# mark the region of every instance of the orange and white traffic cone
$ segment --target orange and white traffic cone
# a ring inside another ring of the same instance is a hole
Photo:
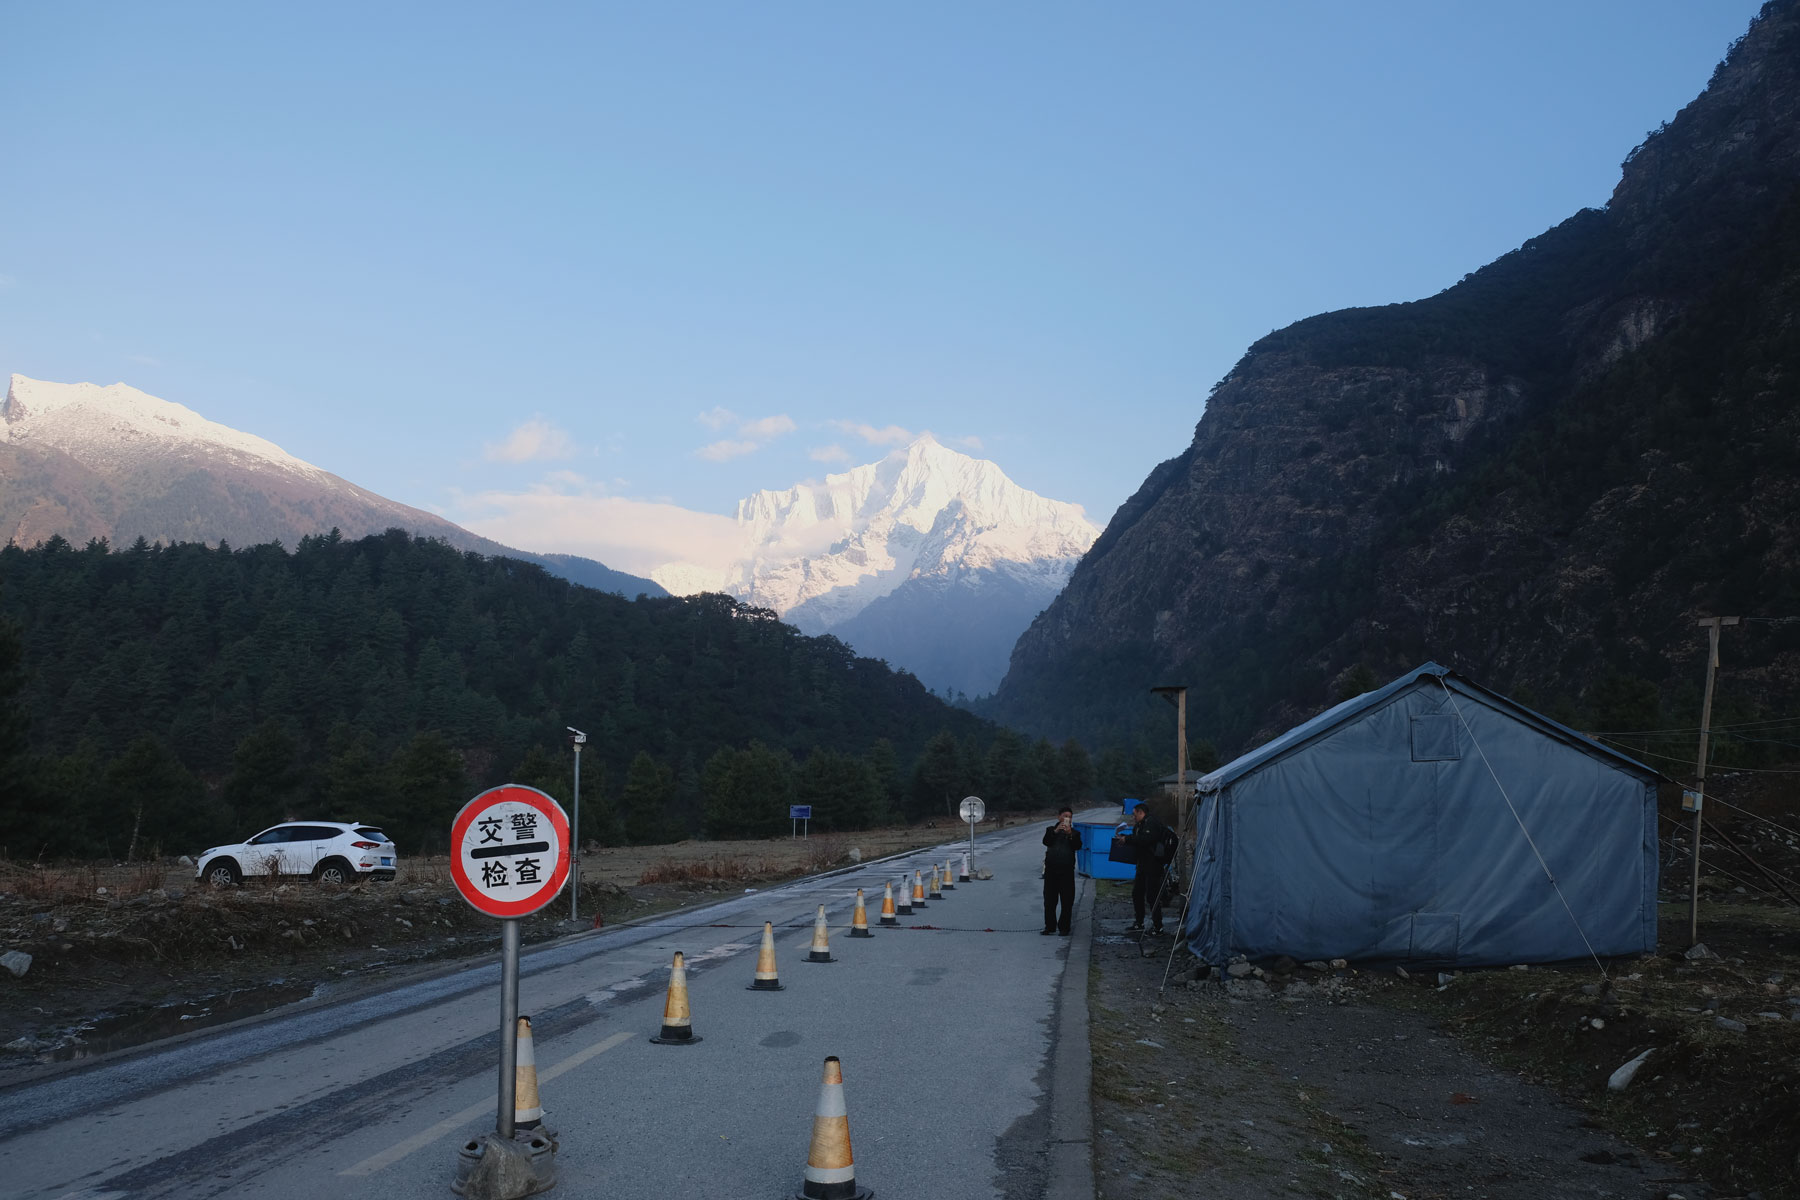
[[[940,877],[938,870],[934,864],[932,876],[929,878],[928,895],[931,900],[943,900]]]
[[[691,1045],[703,1040],[692,1032],[686,980],[686,972],[683,954],[677,950],[673,958],[660,1035],[650,1039],[653,1043],[669,1045]]]
[[[514,1124],[515,1130],[529,1130],[538,1128],[542,1124],[543,1111],[540,1100],[530,1017],[522,1016],[517,1019],[515,1062],[515,1105]]]
[[[853,938],[872,938],[872,933],[868,927],[863,889],[859,888],[856,893],[852,927],[849,936]]]
[[[910,916],[912,912],[911,895],[909,884],[903,876],[900,882],[899,896],[896,902],[898,915]]]
[[[945,891],[954,890],[955,886],[953,879],[954,873],[952,869],[952,860],[947,860],[944,866],[942,876],[942,889]]]
[[[893,884],[890,880],[885,886],[885,892],[878,924],[884,926],[898,926],[894,896]]]
[[[826,911],[824,905],[818,905],[811,946],[806,961],[812,963],[828,963],[836,961],[831,955],[828,940],[828,929],[826,919]]]
[[[802,1188],[794,1194],[796,1200],[872,1200],[873,1191],[857,1187],[842,1082],[841,1062],[835,1055],[825,1059],[822,1087],[816,1110]]]
[[[965,852],[962,857],[960,880],[966,882],[971,880],[970,859],[969,853]]]
[[[748,990],[761,990],[765,991],[784,990],[783,985],[779,982],[772,927],[772,923],[766,921],[752,984],[748,986]]]
[[[912,894],[912,906],[916,909],[923,909],[927,907],[922,871],[915,870]]]

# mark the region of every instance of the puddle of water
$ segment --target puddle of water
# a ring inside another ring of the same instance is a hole
[[[68,1040],[52,1050],[38,1055],[38,1061],[47,1063],[78,1060],[263,1013],[314,994],[314,984],[279,982],[255,988],[242,989],[194,1001],[102,1017],[75,1029]]]

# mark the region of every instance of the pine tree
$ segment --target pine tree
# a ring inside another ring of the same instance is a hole
[[[403,850],[410,853],[441,852],[448,847],[450,825],[457,811],[472,797],[462,761],[439,733],[429,731],[416,734],[391,758],[387,768],[391,783],[391,799],[384,812],[378,807],[378,821]]]
[[[913,803],[908,814],[913,820],[927,813],[954,812],[963,792],[973,784],[967,777],[960,748],[954,735],[946,729],[931,737],[914,768]]]
[[[331,754],[326,764],[324,788],[324,811],[329,819],[348,821],[367,819],[373,805],[378,805],[391,783],[386,766],[376,753],[374,739],[367,731],[340,722],[332,731],[328,748]]]
[[[811,806],[816,827],[825,831],[865,829],[873,823],[881,802],[881,793],[874,774],[866,762],[855,756],[815,747],[798,769],[795,779],[795,803]]]
[[[886,738],[879,738],[872,745],[866,757],[867,764],[875,780],[877,789],[877,805],[871,819],[871,824],[883,824],[899,816],[903,801],[902,783],[897,756],[892,742]]]
[[[0,618],[0,828],[10,831],[24,827],[29,821],[31,811],[37,807],[33,800],[31,786],[32,764],[29,754],[29,720],[23,702],[26,679],[22,664],[22,650],[18,627],[9,621]],[[24,847],[13,843],[14,852]]]
[[[627,773],[621,801],[625,836],[632,845],[658,844],[671,840],[668,834],[668,809],[674,793],[673,769],[659,763],[644,751],[639,751],[633,758]]]
[[[215,819],[199,782],[159,739],[139,736],[107,767],[102,782],[104,825],[109,831],[108,840],[126,862],[156,857],[164,851],[191,853],[202,849]]]
[[[305,774],[299,762],[297,741],[281,721],[269,718],[258,725],[239,741],[233,755],[233,769],[224,786],[224,796],[242,836],[249,836],[267,826],[306,815],[298,810],[305,797]]]
[[[1066,740],[1058,750],[1059,803],[1067,804],[1078,811],[1091,802],[1094,788],[1094,769],[1086,749],[1072,738]]]

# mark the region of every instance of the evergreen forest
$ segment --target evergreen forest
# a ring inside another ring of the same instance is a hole
[[[920,682],[829,637],[805,637],[767,612],[719,595],[628,599],[559,580],[535,564],[477,554],[393,530],[355,541],[332,534],[252,547],[50,542],[0,550],[0,852],[15,859],[98,855],[123,860],[193,852],[291,818],[379,822],[406,854],[443,850],[453,813],[479,790],[505,781],[533,785],[569,804],[573,763],[566,726],[586,730],[581,786],[584,839],[649,844],[695,836],[756,837],[787,833],[789,803],[812,803],[815,830],[855,829],[894,819],[951,818],[961,797],[978,793],[998,812],[1086,801],[1101,788],[1132,794],[1155,766],[1114,752],[1095,768],[1081,746],[1033,742],[931,696]]]

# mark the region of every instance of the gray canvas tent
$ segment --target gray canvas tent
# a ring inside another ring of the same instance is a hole
[[[1657,911],[1656,771],[1439,666],[1429,663],[1379,689],[1343,702],[1200,779],[1192,897],[1183,930],[1189,947],[1202,961],[1220,965],[1234,955],[1489,965],[1630,954],[1655,950]]]

